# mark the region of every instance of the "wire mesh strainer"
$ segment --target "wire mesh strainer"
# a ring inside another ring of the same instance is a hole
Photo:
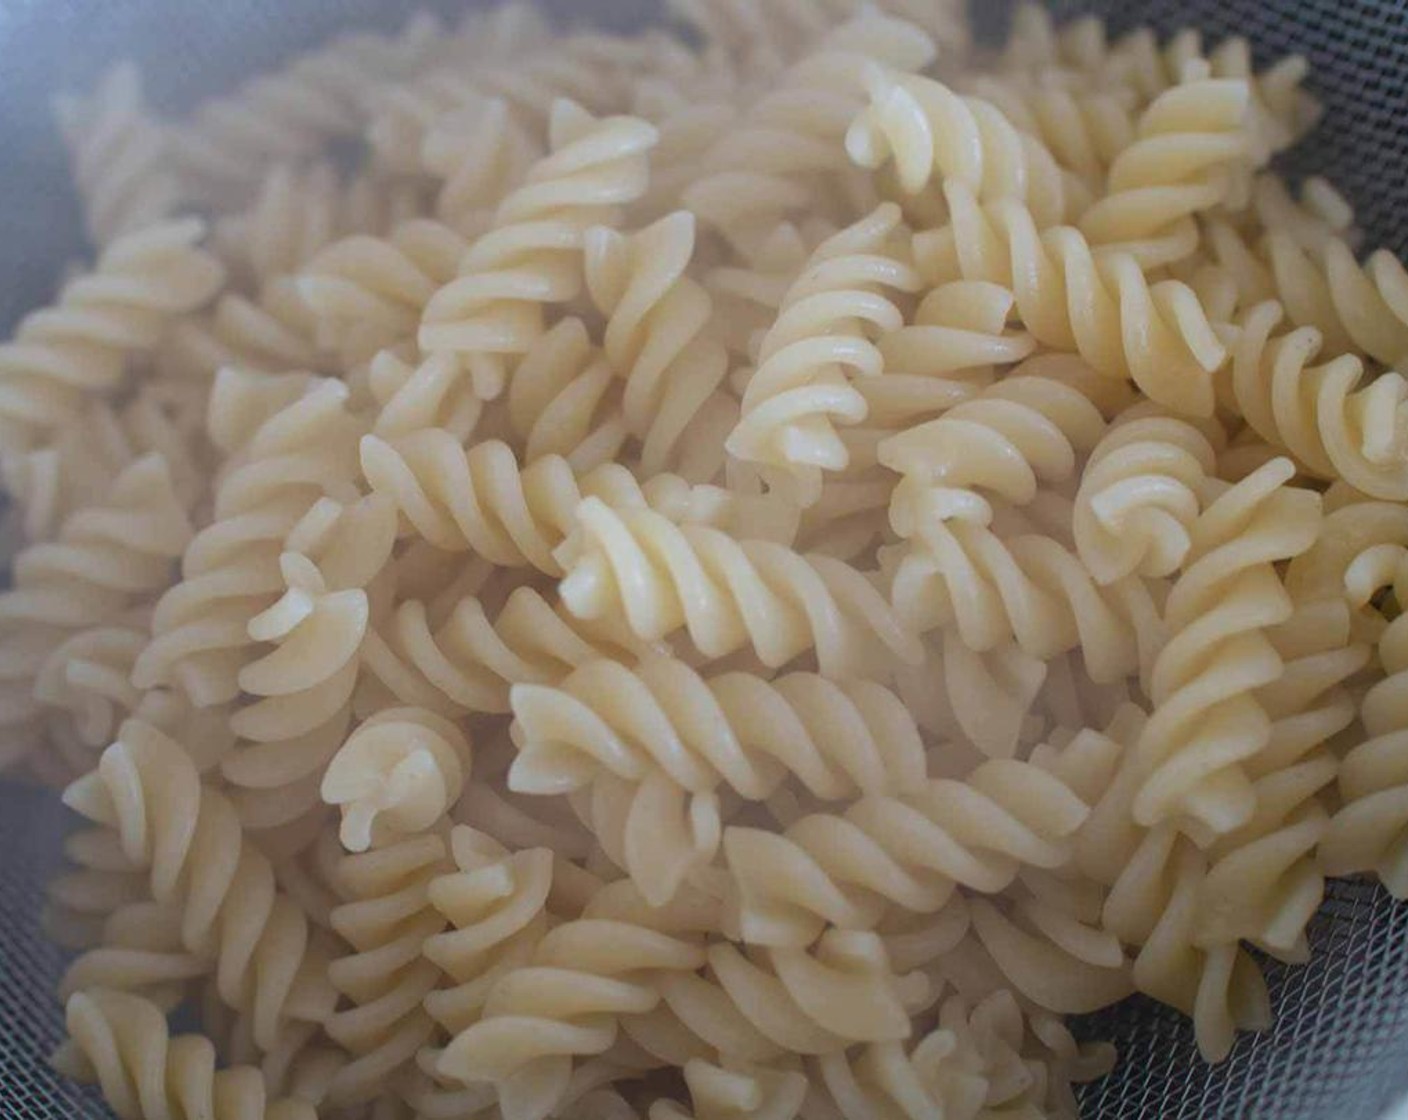
[[[1267,967],[1277,1024],[1267,1035],[1242,1038],[1227,1063],[1212,1069],[1199,1062],[1190,1026],[1181,1016],[1138,998],[1080,1023],[1081,1034],[1114,1039],[1122,1055],[1117,1071],[1082,1092],[1084,1115],[1099,1119],[1257,1117],[1353,1120],[1381,1118],[1408,1089],[1408,911],[1368,882],[1331,883],[1325,905],[1309,931],[1313,958],[1306,968]],[[0,0],[0,132],[8,159],[0,182],[0,328],[50,293],[64,264],[82,254],[80,223],[46,102],[54,89],[86,87],[107,61],[130,56],[148,64],[150,93],[167,109],[228,87],[245,74],[268,67],[348,24],[395,26],[414,8],[463,9],[465,0],[258,0],[196,5],[184,0],[47,0]],[[1052,0],[1060,19],[1092,12],[1108,20],[1112,33],[1145,23],[1166,32],[1195,25],[1212,41],[1232,33],[1251,38],[1260,62],[1298,51],[1312,62],[1312,88],[1327,107],[1326,123],[1282,164],[1291,176],[1314,170],[1331,178],[1353,202],[1368,245],[1408,250],[1408,2],[1396,0],[1180,0],[1176,3]],[[52,995],[63,955],[37,927],[43,884],[60,862],[64,815],[52,799],[0,785],[0,1116],[7,1120],[78,1120],[108,1116],[96,1096],[61,1081],[47,1067],[47,1057],[61,1035],[60,1012]],[[559,12],[598,7],[610,23],[628,26],[657,7],[651,0],[602,0],[594,5],[548,0]],[[1000,35],[1006,5],[975,4],[981,33]]]

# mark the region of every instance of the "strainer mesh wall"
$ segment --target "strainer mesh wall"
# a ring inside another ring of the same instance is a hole
[[[1138,998],[1080,1023],[1082,1034],[1116,1040],[1122,1059],[1115,1073],[1082,1093],[1083,1114],[1091,1120],[1267,1118],[1278,1120],[1374,1120],[1408,1090],[1408,910],[1367,882],[1332,883],[1324,907],[1311,927],[1312,961],[1303,968],[1268,967],[1277,1024],[1272,1033],[1241,1039],[1228,1062],[1211,1069],[1198,1061],[1191,1031],[1181,1016]],[[0,328],[45,298],[60,268],[78,252],[74,203],[62,193],[63,163],[41,102],[52,87],[90,79],[105,59],[145,52],[159,77],[155,91],[161,99],[178,104],[313,42],[343,20],[391,25],[419,5],[405,0],[251,0],[211,6],[172,0],[120,4],[83,0],[31,5],[0,0],[0,132],[9,155],[0,186]],[[1307,144],[1282,162],[1287,174],[1325,173],[1350,197],[1368,234],[1367,244],[1408,252],[1408,0],[1180,0],[1176,3],[1052,0],[1060,19],[1093,12],[1107,18],[1113,33],[1146,23],[1165,33],[1200,26],[1211,43],[1230,33],[1250,37],[1262,62],[1299,51],[1312,63],[1312,87],[1328,108],[1327,122]],[[87,1120],[108,1115],[93,1095],[59,1081],[45,1063],[62,1030],[52,990],[64,959],[38,928],[43,884],[59,863],[64,816],[51,799],[0,786],[0,1116],[7,1120]],[[651,7],[650,0],[609,0],[601,6],[626,23]],[[983,3],[977,13],[986,35],[999,33],[1005,6]],[[431,8],[460,9],[464,0],[431,0]],[[568,12],[590,6],[561,2],[549,5]]]

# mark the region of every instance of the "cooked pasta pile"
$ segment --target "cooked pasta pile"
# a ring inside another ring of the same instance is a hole
[[[577,1120],[996,1120],[1075,1115],[1072,1085],[1109,1069],[1110,1047],[1077,1042],[1062,1020],[1142,991],[1190,1015],[1209,1061],[1272,1018],[1259,956],[1300,963],[1326,876],[1369,873],[1408,896],[1408,392],[1408,271],[1384,251],[1359,261],[1352,210],[1325,180],[1291,192],[1268,165],[1317,121],[1298,57],[1254,71],[1246,42],[1124,36],[1024,9],[1001,53],[974,52],[956,0],[680,0],[676,28],[622,37],[551,29],[526,5],[341,39],[176,121],[150,112],[130,66],[59,108],[97,259],[0,347],[0,445],[17,551],[0,611],[0,767],[58,788],[80,818],[46,920],[76,956],[62,984],[70,1036],[58,1064],[101,1087],[121,1117]],[[207,1033],[172,1038],[166,1016],[184,1004]]]

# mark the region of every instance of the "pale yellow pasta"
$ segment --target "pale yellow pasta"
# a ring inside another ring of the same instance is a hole
[[[164,684],[178,685],[200,704],[218,703],[238,695],[238,670],[250,656],[249,620],[272,603],[282,590],[277,558],[289,533],[322,496],[332,492],[349,497],[356,493],[348,484],[359,426],[345,410],[347,389],[335,380],[316,381],[299,377],[268,378],[229,371],[219,377],[211,402],[212,437],[218,448],[237,453],[227,465],[217,487],[212,521],[193,540],[182,561],[182,578],[160,599],[153,614],[153,640],[134,666],[133,683],[142,689]]]
[[[1187,237],[1175,232],[1179,222],[1191,234],[1191,216],[1221,204],[1238,202],[1238,193],[1247,193],[1251,159],[1245,117],[1250,91],[1245,80],[1188,79],[1159,96],[1140,116],[1134,141],[1117,155],[1108,172],[1107,193],[1080,216],[1079,227],[1095,246],[1130,251],[1147,268],[1186,254]]]
[[[1155,709],[1135,748],[1149,770],[1134,803],[1135,818],[1147,826],[1185,813],[1216,834],[1239,828],[1251,817],[1256,802],[1241,764],[1266,746],[1270,720],[1250,692],[1277,679],[1283,666],[1264,631],[1290,618],[1293,608],[1272,564],[1307,551],[1320,530],[1319,495],[1285,486],[1293,471],[1287,460],[1278,459],[1234,486],[1223,484],[1213,491],[1192,530],[1193,545],[1187,566],[1171,592],[1165,614],[1170,636],[1152,668],[1150,694]]]
[[[781,834],[741,827],[728,828],[722,844],[739,897],[740,931],[747,942],[777,945],[807,945],[827,926],[839,929],[872,929],[890,905],[919,914],[938,912],[958,885],[993,894],[1007,888],[1022,864],[1056,868],[1070,857],[1064,842],[1084,821],[1086,806],[1052,776],[1010,759],[985,762],[964,781],[932,780],[897,795],[864,797],[844,813],[805,816]]]
[[[836,210],[835,196],[840,196],[842,212],[860,209],[849,198],[857,188],[842,145],[848,126],[864,103],[868,72],[876,66],[904,75],[923,68],[934,57],[934,45],[917,27],[870,10],[835,28],[792,64],[748,107],[701,160],[701,174],[682,192],[681,201],[746,257],[785,217],[805,210]]]
[[[802,554],[766,541],[737,541],[725,532],[703,525],[679,525],[646,508],[615,508],[592,496],[577,508],[577,529],[562,547],[568,573],[559,590],[570,612],[582,618],[619,617],[638,638],[652,642],[682,629],[705,657],[720,658],[751,646],[764,663],[778,668],[807,650],[814,650],[822,673],[831,676],[884,677],[897,661],[915,663],[921,656],[916,638],[864,575],[840,561]]]
[[[916,290],[921,281],[896,242],[900,219],[899,207],[888,204],[820,245],[780,304],[776,321],[763,337],[756,367],[749,376],[742,396],[742,416],[724,446],[735,457],[778,470],[794,482],[801,505],[812,505],[821,496],[821,471],[844,469],[849,455],[833,429],[838,424],[854,424],[864,420],[869,410],[865,397],[851,382],[880,377],[886,356],[873,340],[899,330],[905,319],[894,297]]]
[[[146,870],[155,901],[176,903],[182,910],[181,942],[192,950],[212,955],[222,1001],[253,1016],[255,1041],[265,1049],[272,1045],[280,1025],[291,1019],[321,1022],[331,1013],[337,996],[327,982],[327,961],[298,905],[277,890],[269,861],[243,836],[233,805],[220,792],[203,782],[179,745],[146,723],[134,719],[125,724],[116,742],[105,751],[97,769],[68,788],[64,800],[87,819],[116,829],[127,858]]]
[[[96,1081],[121,1120],[155,1120],[172,1115],[205,1116],[213,1120],[315,1120],[316,1111],[310,1104],[290,1098],[270,1102],[260,1070],[243,1065],[217,1071],[215,1049],[209,1039],[194,1034],[170,1038],[164,1014],[157,1007],[135,995],[99,990],[75,994],[65,1006],[69,1040],[57,1061],[61,1068],[86,1081]]]
[[[1082,475],[1073,522],[1073,532],[1080,556],[1098,583],[1109,585],[1133,573],[1152,578],[1167,577],[1180,568],[1192,547],[1192,528],[1201,510],[1204,483],[1217,467],[1213,448],[1197,429],[1179,419],[1136,411],[1122,416],[1093,450]]]
[[[873,67],[864,75],[871,103],[852,123],[846,135],[846,150],[859,165],[874,169],[893,159],[900,189],[913,196],[936,181],[961,184],[983,202],[1006,199],[1029,204],[1041,228],[1078,216],[1088,201],[1077,179],[1059,167],[1047,149],[1031,136],[1018,131],[996,106],[979,98],[961,96],[937,80]]]
[[[1317,477],[1340,478],[1373,497],[1403,500],[1408,494],[1408,382],[1398,373],[1386,372],[1365,382],[1363,363],[1351,354],[1338,354],[1317,365],[1325,339],[1314,327],[1303,327],[1271,337],[1285,318],[1281,305],[1271,302],[1255,306],[1240,320],[1232,346],[1231,385],[1239,410],[1253,429],[1266,440],[1282,446]]]
[[[521,357],[544,330],[544,307],[570,302],[582,288],[582,238],[588,228],[609,217],[612,209],[641,197],[648,177],[648,154],[659,135],[647,122],[632,117],[595,117],[571,101],[555,102],[550,127],[550,153],[530,170],[523,185],[499,203],[491,228],[471,246],[459,261],[458,276],[449,278],[424,304],[417,339],[424,351],[448,350],[456,354],[471,372],[477,392],[486,400],[500,396],[508,383],[508,362]]]
[[[8,452],[30,448],[74,416],[89,397],[117,392],[130,357],[151,352],[174,319],[205,304],[222,284],[223,270],[217,260],[196,245],[205,230],[201,222],[191,219],[147,227],[120,238],[106,249],[90,273],[81,274],[64,286],[52,307],[31,313],[18,326],[13,340],[0,347],[0,426]]]
[[[943,189],[950,206],[951,226],[916,235],[916,258],[931,284],[959,278],[990,281],[1012,287],[1022,324],[1044,346],[1079,354],[1099,373],[1128,379],[1153,400],[1185,416],[1211,416],[1215,402],[1212,377],[1227,355],[1192,289],[1176,281],[1162,280],[1151,285],[1132,256],[1121,253],[1096,255],[1086,238],[1072,227],[1058,227],[1041,233],[1030,210],[1006,199],[982,207],[968,188],[951,179]]]
[[[1036,1120],[1077,1114],[1071,1084],[1108,1071],[1108,1047],[1078,1044],[1062,1021],[1141,991],[1187,1014],[1209,1060],[1271,1019],[1257,954],[1301,964],[1328,875],[1367,873],[1408,894],[1403,716],[1408,582],[1408,393],[1393,366],[1408,354],[1408,272],[1384,251],[1359,262],[1354,210],[1323,178],[1292,192],[1269,162],[1315,120],[1299,57],[1255,71],[1247,42],[1065,24],[1024,6],[1004,51],[973,54],[958,0],[675,0],[676,27],[561,32],[525,0],[448,23],[419,16],[391,34],[350,33],[183,117],[155,115],[129,66],[57,108],[97,260],[0,348],[0,461],[15,585],[0,598],[0,763],[57,786],[88,824],[70,837],[42,922],[76,956],[60,984],[73,1035],[60,1064],[98,1083],[127,1120],[821,1120]],[[209,1039],[171,1039],[164,1016],[187,1006]]]

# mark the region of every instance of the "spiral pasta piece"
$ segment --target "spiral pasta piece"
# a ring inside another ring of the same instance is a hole
[[[1060,165],[1076,174],[1090,191],[1098,193],[1115,158],[1134,141],[1138,122],[1129,98],[1109,89],[1072,88],[1049,74],[1012,74],[999,76],[979,75],[965,85],[965,91],[996,105],[1018,129],[1042,141]]]
[[[1206,1059],[1215,1061],[1227,1056],[1238,1029],[1263,1030],[1271,1025],[1271,1009],[1266,983],[1255,960],[1233,940],[1204,948],[1197,940],[1201,916],[1200,891],[1207,873],[1207,860],[1190,841],[1166,823],[1148,833],[1133,851],[1126,850],[1120,857],[1125,865],[1112,888],[1104,910],[1103,923],[1123,941],[1141,946],[1131,969],[1135,987],[1192,1017],[1198,1048]]]
[[[471,749],[455,724],[426,710],[406,707],[383,710],[361,724],[340,747],[324,773],[320,790],[323,801],[340,808],[342,814],[341,841],[350,852],[360,852],[387,844],[396,837],[424,832],[445,817],[456,801],[468,776]]]
[[[400,700],[424,704],[436,710],[500,713],[510,712],[509,687],[520,683],[555,684],[580,665],[600,657],[631,657],[631,637],[613,634],[610,628],[582,622],[532,589],[523,586],[514,590],[491,621],[481,598],[469,595],[456,603],[440,626],[433,626],[425,604],[414,600],[401,604],[390,621],[368,635],[364,655],[366,667]]]
[[[319,341],[340,353],[348,365],[369,360],[380,350],[414,339],[423,310],[439,290],[454,278],[459,261],[468,248],[465,241],[452,229],[432,220],[416,218],[400,224],[384,238],[359,233],[329,245],[306,264],[296,280],[298,293],[314,314]]]
[[[724,832],[723,846],[732,880],[738,892],[741,934],[747,942],[771,945],[807,945],[829,925],[841,929],[872,929],[890,905],[921,913],[937,913],[958,886],[994,894],[1009,886],[1021,865],[1056,868],[1070,857],[1069,839],[1085,820],[1086,806],[1055,777],[1014,760],[990,760],[962,781],[932,780],[892,796],[867,796],[843,813],[805,816],[781,834],[735,826]]]
[[[485,233],[501,200],[522,181],[529,169],[541,155],[530,133],[513,119],[508,100],[499,97],[472,100],[439,116],[426,133],[422,149],[422,165],[440,181],[435,203],[436,217],[464,236],[471,237]]]
[[[1215,452],[1204,436],[1189,424],[1175,418],[1136,412],[1121,417],[1091,453],[1082,475],[1073,518],[1073,533],[1079,555],[1098,583],[1109,586],[1134,573],[1149,579],[1167,577],[1179,569],[1192,548],[1192,529],[1201,510],[1201,494],[1216,468]]]
[[[285,164],[274,166],[262,180],[257,196],[247,210],[217,222],[213,238],[227,264],[257,291],[276,278],[296,273],[345,229],[344,198],[333,166],[321,162],[306,168]]]
[[[1044,145],[1031,136],[1018,131],[996,106],[978,97],[964,97],[932,78],[895,72],[876,65],[864,75],[870,103],[851,124],[845,138],[847,153],[860,166],[878,170],[892,160],[901,190],[915,196],[937,179],[963,184],[979,201],[1009,200],[1028,204],[1040,229],[1078,216],[1084,206],[1084,194],[1074,176],[1063,172]]]
[[[869,337],[898,331],[905,321],[890,292],[911,293],[919,288],[920,278],[890,247],[901,220],[899,208],[888,203],[819,246],[784,299],[776,320],[763,339],[757,365],[744,388],[741,418],[725,445],[734,456],[781,470],[798,483],[804,504],[812,504],[820,496],[822,471],[844,469],[849,455],[834,431],[835,423],[859,423],[869,412],[865,398],[850,383],[851,379],[877,378],[883,372],[884,354]]]
[[[1151,663],[1159,629],[1157,611],[1146,586],[1132,577],[1107,587],[1100,586],[1073,551],[1057,537],[1026,531],[1001,537],[991,526],[992,508],[982,497],[958,490],[951,501],[945,491],[899,492],[891,510],[891,525],[907,543],[896,550],[900,557],[893,573],[891,595],[896,612],[922,631],[953,626],[971,651],[988,652],[1014,642],[1025,655],[1043,661],[1079,648],[1093,682],[1104,683],[1131,675]]]
[[[577,507],[577,528],[562,548],[567,573],[559,590],[567,609],[580,618],[618,617],[642,641],[657,641],[683,628],[694,646],[707,658],[721,658],[750,646],[769,667],[780,667],[807,650],[814,650],[821,673],[833,679],[884,677],[896,662],[916,663],[923,657],[917,640],[867,578],[849,565],[820,556],[804,556],[777,544],[756,540],[739,542],[724,532],[704,525],[677,524],[647,508],[615,508],[592,496]]]
[[[429,902],[430,884],[451,867],[443,838],[433,834],[417,835],[408,830],[402,837],[343,859],[339,873],[344,901],[330,913],[333,926],[353,950],[330,965],[329,979],[352,1004],[329,1017],[325,1028],[331,1038],[349,1051],[353,1059],[335,1073],[328,1087],[328,1103],[335,1107],[368,1102],[413,1065],[417,1052],[432,1039],[437,1026],[421,1003],[440,984],[441,970],[422,955],[425,940],[443,931],[446,922]]]
[[[730,1058],[778,1046],[799,1053],[825,1053],[853,1042],[904,1038],[910,1027],[903,1003],[908,985],[890,971],[883,946],[875,935],[831,932],[811,951],[774,948],[753,962],[728,943],[705,948],[692,937],[645,925],[639,917],[595,917],[590,915],[549,931],[536,948],[531,964],[500,977],[488,996],[484,1017],[452,1040],[439,1062],[441,1069],[465,1080],[487,1079],[499,1084],[508,1115],[519,1115],[511,1106],[519,1084],[533,1084],[535,1096],[567,1081],[574,1057],[602,1053],[614,1043],[621,1020],[647,1015],[663,1003],[680,1023]],[[696,975],[707,965],[711,976]]]
[[[174,492],[165,460],[157,454],[140,458],[115,478],[100,504],[71,513],[54,541],[34,544],[20,552],[13,562],[13,586],[0,596],[0,624],[7,635],[8,651],[0,677],[3,687],[0,721],[7,728],[7,745],[0,757],[8,768],[40,746],[42,698],[34,693],[39,676],[63,644],[105,621],[116,623],[125,612],[148,603],[169,582],[174,564],[191,538],[191,525]]]
[[[1045,347],[1082,356],[1100,374],[1133,381],[1149,398],[1183,416],[1210,417],[1216,404],[1212,376],[1228,355],[1191,287],[1176,281],[1162,279],[1150,285],[1134,256],[1119,252],[1096,253],[1084,235],[1069,226],[1041,230],[1031,210],[1007,199],[981,206],[968,185],[948,179],[942,188],[950,209],[950,226],[916,235],[916,259],[930,284],[953,279],[986,280],[1012,288],[1022,325]]]
[[[170,323],[182,314],[196,310],[213,296],[225,278],[218,261],[196,245],[205,231],[202,222],[192,219],[164,223],[119,238],[104,251],[92,272],[78,276],[64,287],[53,306],[29,314],[17,327],[13,340],[0,347],[0,419],[7,449],[16,450],[33,445],[74,416],[89,397],[117,391],[130,356],[153,350]]]
[[[96,770],[67,788],[64,802],[89,820],[116,830],[128,860],[147,870],[152,897],[180,907],[182,945],[213,962],[221,1000],[235,1010],[250,1013],[254,1040],[263,1050],[273,1047],[280,1028],[289,1021],[323,1022],[332,1011],[337,995],[328,984],[326,959],[310,933],[303,909],[276,887],[272,865],[242,833],[235,809],[225,796],[202,780],[181,746],[147,723],[134,719],[125,723],[117,740],[105,751]]]
[[[1308,550],[1321,529],[1320,496],[1287,485],[1294,473],[1292,463],[1277,459],[1210,499],[1193,528],[1193,545],[1188,564],[1170,594],[1164,615],[1170,636],[1153,667],[1149,694],[1155,706],[1135,748],[1148,769],[1133,804],[1134,819],[1147,826],[1185,813],[1216,834],[1233,830],[1249,820],[1255,803],[1243,764],[1267,745],[1270,719],[1250,691],[1276,681],[1283,664],[1264,632],[1291,617],[1292,605],[1273,565]]]
[[[566,318],[549,330],[525,353],[510,382],[507,398],[510,427],[523,445],[527,462],[552,454],[563,456],[580,473],[616,459],[629,435],[622,402],[622,383],[610,361],[592,344],[586,326],[580,318]]]
[[[650,1105],[649,1120],[792,1120],[798,1115],[808,1091],[807,1078],[801,1072],[748,1067],[739,1063],[734,1069],[697,1059],[685,1063],[683,1074],[690,1097],[690,1110],[663,1100]]]
[[[751,801],[765,801],[787,777],[794,777],[815,796],[832,801],[856,795],[897,793],[923,779],[925,750],[911,717],[893,693],[879,684],[860,681],[836,683],[811,673],[792,673],[767,683],[748,673],[725,673],[706,678],[675,658],[653,656],[634,669],[605,659],[580,666],[557,687],[518,683],[512,691],[517,753],[509,772],[509,786],[524,793],[559,793],[582,787],[603,771],[635,781],[659,767],[679,786],[696,793],[709,793],[724,785]]]
[[[487,835],[462,824],[451,835],[454,866],[436,877],[429,886],[429,900],[444,920],[444,928],[424,940],[423,955],[443,970],[453,983],[427,996],[424,1007],[452,1035],[466,1029],[483,1014],[485,998],[499,977],[528,964],[533,950],[548,928],[547,907],[554,885],[554,854],[547,848],[526,848],[511,852]]]
[[[848,199],[856,192],[843,144],[847,127],[864,105],[868,69],[879,64],[903,75],[924,68],[934,57],[934,44],[915,26],[872,10],[864,11],[828,33],[774,81],[700,160],[701,174],[684,190],[680,201],[707,226],[717,230],[746,259],[752,259],[763,241],[791,214],[818,209],[827,212],[854,210]],[[843,205],[831,202],[838,195]]]
[[[1331,821],[1320,846],[1320,858],[1328,874],[1373,871],[1396,898],[1408,893],[1408,863],[1405,859],[1403,793],[1405,783],[1397,749],[1407,725],[1401,697],[1408,667],[1406,633],[1401,614],[1386,625],[1378,642],[1378,654],[1386,675],[1364,695],[1360,715],[1369,738],[1351,750],[1340,765],[1339,784],[1342,804]],[[1353,605],[1363,608],[1380,588],[1391,587],[1396,597],[1408,594],[1408,543],[1390,529],[1377,544],[1366,542],[1346,574],[1347,591]]]
[[[1408,496],[1408,383],[1399,373],[1387,372],[1366,380],[1362,362],[1350,354],[1340,354],[1321,364],[1313,364],[1322,351],[1324,338],[1314,327],[1301,327],[1273,337],[1284,318],[1282,306],[1270,301],[1250,309],[1240,321],[1232,344],[1231,385],[1238,407],[1250,426],[1265,439],[1284,448],[1317,477],[1342,479],[1372,497],[1401,500]]]
[[[608,318],[603,353],[624,383],[620,400],[626,430],[641,443],[641,464],[652,474],[675,464],[689,477],[705,481],[717,475],[723,453],[717,446],[732,415],[732,405],[718,392],[729,366],[724,346],[704,334],[715,311],[708,292],[685,273],[695,249],[694,216],[682,210],[628,236],[606,227],[595,227],[585,232],[586,284],[594,304]]]
[[[1158,96],[1141,115],[1133,142],[1116,157],[1109,170],[1106,193],[1080,217],[1080,229],[1095,247],[1130,250],[1145,268],[1162,264],[1160,243],[1168,244],[1170,227],[1237,197],[1235,191],[1245,192],[1251,158],[1245,120],[1251,93],[1246,80],[1205,78],[1185,81]]]
[[[564,573],[554,554],[575,526],[577,506],[588,496],[599,496],[617,507],[656,507],[686,520],[728,516],[722,494],[710,487],[691,487],[675,476],[657,475],[643,487],[625,467],[609,462],[579,475],[565,458],[551,454],[521,467],[508,443],[485,439],[467,449],[446,430],[429,428],[389,441],[371,434],[361,440],[361,466],[373,492],[393,502],[418,533],[437,548],[457,552],[471,550],[497,566],[531,567],[553,576]]]
[[[389,557],[394,540],[394,520],[389,504],[374,505],[354,556],[334,557],[352,564],[325,570],[304,554],[286,551],[279,560],[286,591],[274,604],[248,622],[249,638],[275,646],[240,669],[237,682],[250,701],[230,716],[230,725],[241,741],[222,763],[222,774],[236,789],[233,798],[247,827],[266,828],[283,824],[319,805],[319,786],[325,769],[346,738],[360,666],[360,650],[370,624],[371,600],[366,585]]]
[[[879,463],[904,476],[895,501],[903,504],[909,491],[926,492],[931,501],[984,501],[981,491],[1017,505],[1033,502],[1040,488],[1063,482],[1075,475],[1078,459],[1091,451],[1106,428],[1098,409],[1078,389],[1049,377],[1015,375],[998,381],[937,418],[886,438],[877,448]]]
[[[82,203],[89,236],[97,246],[106,246],[117,238],[168,218],[180,203],[181,190],[170,159],[169,139],[162,127],[149,113],[137,67],[123,62],[107,70],[87,97],[59,98],[55,110],[69,151],[73,175]]]
[[[644,191],[648,174],[648,154],[659,137],[655,128],[632,116],[597,119],[570,101],[559,101],[553,108],[551,154],[532,167],[524,184],[499,205],[492,228],[461,257],[457,277],[440,287],[424,306],[417,338],[423,351],[453,351],[470,370],[477,391],[486,400],[499,397],[508,382],[509,363],[518,360],[544,331],[544,306],[570,302],[581,289],[583,278],[583,238],[587,229],[609,218],[614,208],[636,200]]]
[[[250,620],[275,601],[284,588],[278,561],[291,532],[315,509],[309,531],[327,532],[329,518],[355,541],[367,516],[350,484],[361,425],[346,411],[347,387],[335,380],[317,381],[299,377],[269,378],[228,371],[218,378],[210,409],[222,419],[212,433],[216,445],[238,453],[218,483],[212,522],[195,537],[182,560],[182,579],[161,597],[152,616],[153,639],[134,666],[132,682],[139,688],[176,684],[202,707],[229,701],[239,695],[238,672],[251,656]]]
[[[66,1071],[100,1085],[104,1096],[121,1120],[157,1120],[164,1117],[207,1117],[211,1120],[316,1120],[316,1111],[310,1103],[291,1098],[270,1102],[260,1070],[245,1065],[217,1071],[215,1048],[208,1038],[196,1035],[170,1037],[165,1015],[151,1002],[130,994],[97,989],[72,995],[65,1008],[69,1039],[56,1061]]]

